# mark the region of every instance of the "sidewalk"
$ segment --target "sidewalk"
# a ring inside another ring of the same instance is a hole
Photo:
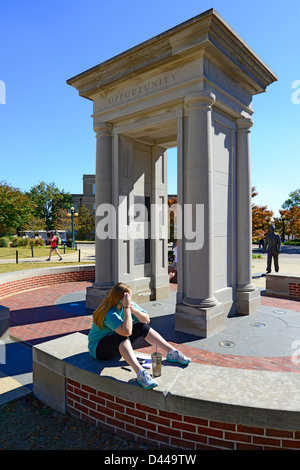
[[[224,329],[208,338],[201,338],[174,331],[174,313],[177,285],[172,283],[170,298],[143,304],[150,316],[152,326],[156,329],[170,342],[177,346],[197,363],[240,369],[300,373],[300,366],[292,359],[294,342],[299,339],[300,313],[300,300],[282,299],[264,296],[265,280],[262,276],[265,272],[266,259],[252,259],[253,283],[262,290],[262,305],[259,311],[252,315],[228,318]],[[85,309],[85,291],[90,282],[78,282],[42,288],[25,292],[1,299],[0,303],[10,308],[11,319],[10,326],[10,334],[15,340],[10,340],[5,343],[6,363],[0,365],[0,405],[4,403],[24,397],[32,392],[32,346],[65,335],[78,331],[87,335],[92,323],[92,312]],[[299,257],[294,258],[282,256],[280,260],[280,272],[299,272]],[[152,350],[150,346],[139,350],[149,354]]]

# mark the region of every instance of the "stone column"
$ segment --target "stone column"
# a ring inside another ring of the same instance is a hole
[[[183,234],[182,265],[184,280],[182,301],[178,298],[175,316],[175,329],[184,332],[206,337],[215,333],[224,326],[224,305],[218,302],[214,296],[213,257],[213,185],[212,142],[212,106],[215,101],[215,97],[211,92],[191,92],[184,101],[188,111],[188,115],[185,119],[187,127],[184,145],[183,166],[184,183],[183,194]],[[195,240],[189,240],[188,230],[194,231],[196,236]],[[187,212],[192,206],[192,213]],[[196,207],[201,209],[197,212]]]
[[[255,299],[255,309],[257,306],[257,290],[252,283],[252,269],[251,265],[252,255],[252,221],[251,198],[251,179],[250,156],[250,129],[253,124],[252,119],[243,117],[236,120],[236,182],[237,232],[237,245],[236,249],[237,265],[237,299],[238,313],[250,314],[253,310],[250,305]]]
[[[112,127],[106,123],[95,121],[94,122],[94,129],[97,141],[96,148],[96,166],[95,189],[95,281],[92,287],[87,289],[86,307],[94,309],[100,304],[114,284],[113,277],[112,236],[115,234],[111,232],[115,227],[115,211],[106,212],[106,209],[112,208]],[[100,238],[98,233],[103,232],[103,226],[98,226],[99,222],[105,220],[107,224],[108,233],[106,238]]]
[[[184,227],[185,243],[184,247],[186,279],[184,304],[189,306],[206,308],[215,306],[217,302],[214,297],[213,278],[213,215],[212,211],[213,181],[212,154],[212,123],[211,119],[212,107],[215,101],[215,97],[212,93],[204,92],[196,92],[188,95],[184,101],[188,110],[188,137],[186,159],[184,164],[186,183],[184,193]],[[200,229],[196,236],[195,241],[189,242],[186,237],[187,233],[187,223],[191,229],[193,224],[193,230]],[[196,213],[196,205],[203,205],[204,213],[204,221],[196,220],[203,212]],[[192,209],[192,221],[187,215],[187,203]]]

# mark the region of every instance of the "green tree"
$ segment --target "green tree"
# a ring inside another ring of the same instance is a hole
[[[282,208],[287,210],[291,209],[291,207],[295,206],[299,208],[300,208],[300,189],[296,189],[298,190],[293,191],[289,194],[289,198],[283,203]]]
[[[28,220],[23,227],[24,230],[37,231],[41,230],[43,231],[47,230],[45,220],[35,217],[33,213],[31,213],[28,219]]]
[[[40,182],[39,184],[32,187],[28,193],[35,206],[35,217],[45,220],[46,224],[48,230],[55,229],[55,225],[59,215],[60,209],[66,209],[71,206],[72,200],[71,195],[56,187],[53,182],[49,184],[44,182]]]
[[[82,240],[83,239],[89,238],[92,234],[92,233],[95,228],[95,220],[94,216],[90,210],[83,205],[79,207],[77,211],[78,215],[79,216],[75,218],[75,229],[77,232],[77,238]]]
[[[67,232],[72,230],[72,226],[71,219],[72,218],[68,217],[68,213],[67,209],[61,209],[59,212],[56,222],[56,230],[64,230],[67,234]]]
[[[7,235],[14,234],[18,231],[23,229],[30,219],[33,210],[33,206],[32,202],[28,196],[20,191],[20,190],[9,185],[5,182],[0,182],[0,233],[2,236]]]

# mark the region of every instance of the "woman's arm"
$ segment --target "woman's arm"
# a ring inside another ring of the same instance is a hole
[[[150,323],[150,319],[148,314],[145,312],[143,312],[138,309],[131,303],[131,313],[135,315],[139,321],[140,323],[144,323],[148,324]]]
[[[124,336],[130,336],[132,333],[132,320],[130,304],[131,304],[131,296],[129,293],[125,293],[123,298],[122,301],[124,313],[124,319],[122,324],[117,328],[115,330],[119,335]]]

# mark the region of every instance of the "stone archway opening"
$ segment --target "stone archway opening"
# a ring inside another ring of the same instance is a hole
[[[177,119],[172,119],[167,115],[161,114],[159,124],[153,123],[149,125],[148,116],[144,119],[140,116],[138,122],[116,126],[115,145],[118,149],[118,179],[115,197],[121,200],[123,215],[126,211],[126,217],[119,218],[119,233],[123,235],[113,242],[113,252],[119,252],[119,262],[114,265],[115,272],[114,277],[130,284],[134,289],[136,301],[140,302],[167,297],[170,292],[168,270],[168,242],[169,234],[167,154],[169,149],[177,146]]]

